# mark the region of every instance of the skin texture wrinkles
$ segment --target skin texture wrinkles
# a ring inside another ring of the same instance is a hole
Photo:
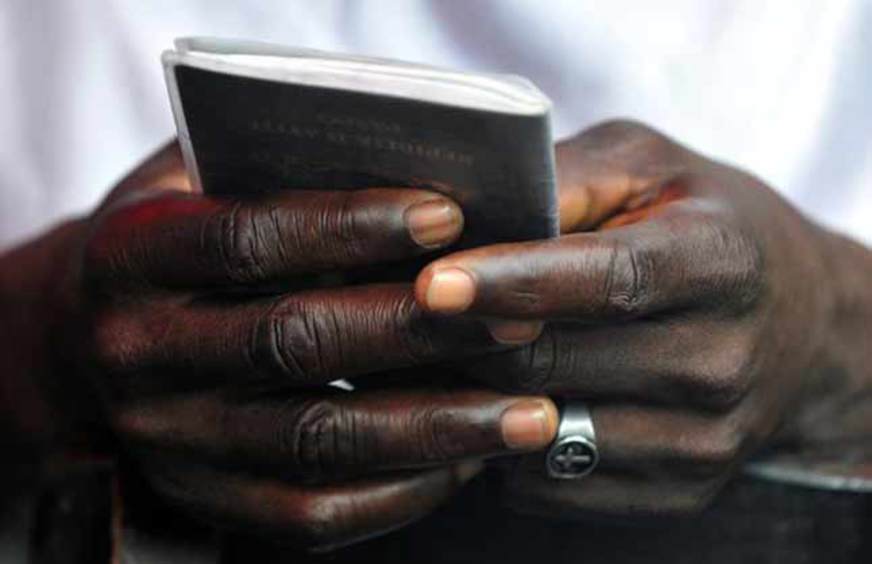
[[[861,468],[869,466],[872,300],[870,251],[812,224],[753,176],[704,157],[640,123],[618,121],[601,124],[557,145],[562,235],[554,240],[497,245],[448,254],[428,264],[413,283],[326,285],[319,282],[358,268],[373,269],[449,247],[463,229],[462,211],[436,192],[386,187],[356,191],[297,191],[256,199],[212,198],[190,191],[176,146],[171,143],[123,180],[98,209],[0,257],[3,353],[3,437],[10,452],[39,461],[63,452],[125,458],[154,495],[213,526],[313,550],[329,550],[401,527],[432,511],[497,456],[506,472],[505,501],[518,510],[555,516],[656,517],[700,511],[752,454],[760,452],[831,452]],[[593,474],[576,483],[545,478],[542,453],[556,433],[557,411],[553,400],[580,399],[591,405],[602,461]],[[360,384],[351,394],[326,385],[339,377]],[[425,369],[437,377],[426,384],[405,375]]]

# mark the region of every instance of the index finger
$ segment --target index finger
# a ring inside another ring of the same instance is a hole
[[[345,191],[295,190],[260,199],[234,200],[171,192],[112,207],[94,232],[87,251],[88,272],[99,280],[114,285],[139,285],[169,288],[195,288],[268,284],[282,281],[293,275],[315,273],[408,258],[449,244],[459,237],[462,227],[462,213],[457,205],[442,195],[420,189],[375,189]]]

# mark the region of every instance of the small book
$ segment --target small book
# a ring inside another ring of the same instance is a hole
[[[294,189],[353,189],[371,187],[415,187],[442,192],[462,205],[466,223],[460,247],[552,237],[558,232],[557,198],[550,121],[550,101],[531,82],[517,76],[469,73],[410,63],[227,39],[191,38],[176,40],[175,49],[162,54],[169,93],[187,169],[196,187],[208,194],[241,197]]]

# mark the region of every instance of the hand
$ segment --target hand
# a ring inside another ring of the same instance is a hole
[[[820,368],[834,354],[829,346],[839,273],[823,249],[844,256],[846,243],[833,252],[832,236],[805,220],[761,182],[743,172],[705,158],[640,124],[616,122],[593,128],[557,147],[563,235],[555,240],[498,245],[453,254],[435,261],[420,274],[415,287],[421,308],[453,317],[489,319],[496,339],[530,346],[495,354],[469,367],[470,374],[502,389],[584,400],[591,405],[602,460],[594,473],[580,481],[556,481],[545,478],[542,457],[527,457],[508,484],[511,503],[524,510],[554,514],[602,513],[622,516],[690,512],[703,507],[749,455],[772,439],[777,430],[793,429],[793,440],[801,440],[800,422],[816,413],[818,425],[826,402],[869,384],[868,368],[859,370],[861,354],[853,352],[853,367],[837,379],[824,380]]]
[[[460,235],[463,220],[458,206],[438,194],[408,189],[378,189],[346,192],[296,191],[256,200],[227,200],[190,193],[176,146],[170,146],[124,180],[92,217],[63,228],[46,243],[38,243],[5,257],[7,266],[37,270],[36,264],[51,264],[52,275],[46,277],[52,318],[29,316],[53,333],[44,341],[54,346],[26,352],[29,357],[52,357],[46,376],[60,395],[79,395],[94,386],[99,424],[133,457],[154,489],[166,499],[218,525],[319,549],[331,548],[395,528],[428,513],[477,472],[482,458],[544,447],[554,434],[556,411],[547,398],[513,397],[485,390],[412,389],[348,393],[325,386],[330,381],[492,350],[497,346],[480,323],[422,316],[408,283],[285,291],[310,275],[407,258],[449,244]],[[34,260],[42,247],[52,248],[51,260]],[[79,402],[76,415],[88,410]]]

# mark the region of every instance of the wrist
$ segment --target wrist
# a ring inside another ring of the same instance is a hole
[[[855,438],[867,436],[872,432],[872,406],[867,399],[872,391],[872,283],[872,251],[860,244],[845,237],[817,227],[818,234],[816,242],[818,249],[815,283],[817,298],[820,302],[820,316],[814,321],[819,327],[812,328],[819,336],[807,377],[798,415],[790,428],[790,438],[801,445],[827,446],[827,450],[842,449],[843,456],[850,456],[850,446]]]

